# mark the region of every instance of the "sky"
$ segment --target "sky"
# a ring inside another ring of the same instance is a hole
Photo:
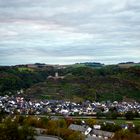
[[[27,64],[32,63],[61,64],[69,64],[81,62],[99,62],[109,64],[132,61],[135,62],[140,62],[140,0],[0,0],[0,65],[6,65]]]

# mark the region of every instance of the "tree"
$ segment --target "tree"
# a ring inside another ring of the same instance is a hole
[[[36,133],[34,129],[26,125],[20,126],[19,126],[17,122],[12,120],[13,119],[9,118],[5,120],[0,126],[0,140],[34,140],[34,136]]]
[[[36,133],[34,129],[33,128],[26,125],[25,125],[20,128],[18,134],[19,132],[19,140],[34,140],[34,135],[36,135]]]
[[[133,120],[135,116],[135,115],[132,111],[128,111],[125,115],[125,118],[128,120]]]
[[[84,140],[85,138],[83,134],[82,136],[82,134],[78,132],[76,132],[72,133],[72,134],[68,136],[67,140]]]
[[[111,140],[139,140],[140,137],[138,136],[134,133],[132,133],[128,130],[119,130],[121,131],[117,131],[114,136]]]
[[[90,127],[94,127],[92,126],[95,125],[97,121],[94,119],[90,118],[86,120],[86,122]]]
[[[5,140],[17,140],[19,136],[18,133],[18,124],[16,122],[12,122],[10,118],[9,118],[5,120],[3,126],[3,131],[4,131],[3,135],[5,135],[4,138],[5,136]]]
[[[98,111],[96,115],[98,119],[99,118],[104,117],[104,113],[103,115],[102,111]]]
[[[121,128],[119,125],[106,123],[107,124],[101,124],[101,129],[105,131],[115,132],[122,129]]]

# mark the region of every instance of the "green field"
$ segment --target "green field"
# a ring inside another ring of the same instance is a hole
[[[121,119],[117,119],[113,120],[109,119],[97,119],[97,121],[102,122],[108,121],[112,121],[116,123],[115,124],[119,125],[124,124],[128,124],[126,123],[131,122],[135,125],[140,125],[140,118],[132,120],[128,121],[130,120]]]
[[[20,72],[25,71],[35,71],[33,69],[25,67],[19,67],[18,69]]]

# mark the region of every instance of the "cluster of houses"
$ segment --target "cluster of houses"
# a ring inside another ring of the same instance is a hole
[[[84,125],[70,124],[68,128],[69,129],[75,131],[77,131],[81,133],[85,136],[85,140],[107,140],[113,137],[114,136],[114,132],[110,132],[101,130],[96,128],[97,129],[89,127],[88,125]],[[46,130],[46,129],[39,128],[35,128],[36,131],[38,135],[42,135],[45,134]]]
[[[140,114],[140,103],[136,102],[120,102],[114,101],[113,103],[111,102],[94,102],[86,101],[82,103],[77,103],[68,101],[58,100],[32,100],[32,101],[28,99],[28,100],[23,97],[19,96],[11,96],[4,95],[6,96],[0,96],[0,112],[3,112],[9,114],[31,115],[43,115],[47,114],[54,115],[67,115],[65,116],[74,115],[86,115],[84,116],[93,115],[97,115],[95,114],[99,111],[103,111],[101,112],[106,113],[111,109],[109,108],[115,108],[118,113],[124,113],[128,111],[136,111]],[[80,125],[76,124],[70,124],[69,129],[80,132],[86,136],[86,140],[103,140],[112,138],[114,135],[114,133],[101,130],[101,126],[99,125],[94,125],[93,128],[92,128],[87,125],[86,126],[84,123]]]
[[[106,131],[101,130],[98,128],[99,129],[95,128],[97,129],[94,128],[94,129],[86,125],[82,125],[72,124],[69,126],[69,129],[76,131],[78,131],[85,135],[86,136],[86,140],[106,140],[111,138],[115,135],[113,134],[115,133]]]
[[[9,114],[13,114],[17,113],[23,115],[30,115],[28,114],[35,115],[42,115],[46,114],[61,115],[86,115],[96,115],[97,112],[102,111],[102,113],[106,113],[109,112],[110,108],[115,108],[118,113],[125,113],[129,111],[138,111],[136,112],[140,113],[140,103],[136,102],[120,102],[114,101],[113,103],[109,102],[93,102],[87,101],[80,103],[82,104],[68,101],[60,100],[34,100],[32,101],[28,99],[27,100],[23,97],[17,96],[16,97],[12,96],[11,97],[6,95],[4,96],[0,96],[0,111],[2,111]]]

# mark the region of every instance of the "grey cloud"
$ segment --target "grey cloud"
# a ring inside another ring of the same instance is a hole
[[[140,35],[140,0],[100,0],[102,1],[91,0],[87,1],[83,0],[62,0],[58,2],[58,0],[0,0],[0,63],[11,63],[24,62],[24,58],[26,62],[31,61],[29,62],[40,60],[40,61],[47,60],[54,63],[54,61],[64,63],[63,59],[67,58],[66,60],[74,62],[88,60],[102,61],[111,63],[112,62],[130,59],[138,61],[140,58],[140,54],[137,52],[140,52],[140,43],[139,39]],[[51,57],[55,57],[52,62]],[[27,55],[26,59],[23,55]],[[75,55],[74,59],[71,58]],[[21,55],[21,61],[19,61]],[[112,56],[116,56],[114,57],[111,59]],[[18,57],[18,60],[15,58]]]

